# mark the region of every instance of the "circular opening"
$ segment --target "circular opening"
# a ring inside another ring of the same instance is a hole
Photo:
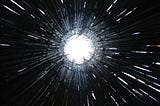
[[[64,48],[64,52],[67,57],[69,61],[74,62],[77,64],[82,64],[86,61],[90,60],[94,52],[94,49],[91,39],[90,40],[87,36],[83,35],[74,35],[72,36],[66,40],[66,42]]]

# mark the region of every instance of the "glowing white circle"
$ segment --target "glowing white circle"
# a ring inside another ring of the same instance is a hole
[[[70,61],[75,62],[77,64],[82,64],[87,60],[89,60],[92,56],[94,52],[94,49],[91,39],[90,40],[87,36],[83,35],[75,35],[71,36],[68,40],[67,38],[66,43],[64,47],[64,52],[67,57],[69,60]]]

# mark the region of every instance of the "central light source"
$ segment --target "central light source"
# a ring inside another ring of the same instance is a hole
[[[70,60],[68,61],[75,62],[77,64],[82,64],[86,61],[90,59],[91,59],[92,56],[94,52],[94,49],[91,39],[90,40],[87,36],[83,35],[74,35],[72,36],[66,40],[66,43],[64,47],[64,52],[67,57]]]

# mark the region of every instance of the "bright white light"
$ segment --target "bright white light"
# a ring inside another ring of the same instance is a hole
[[[64,48],[64,52],[67,57],[69,60],[70,61],[75,62],[77,64],[82,64],[85,62],[83,61],[89,60],[92,56],[94,52],[94,49],[91,39],[90,40],[87,36],[83,35],[74,35],[72,36],[67,40],[65,45]]]

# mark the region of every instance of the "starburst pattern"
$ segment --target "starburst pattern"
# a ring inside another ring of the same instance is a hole
[[[0,40],[0,92],[0,104],[3,105],[24,106],[22,105],[66,106],[118,106],[140,104],[160,104],[160,36],[160,11],[159,13],[160,4],[158,1],[150,0],[0,0],[0,33],[1,31]],[[62,49],[66,37],[70,36],[71,33],[85,34],[86,35],[93,40],[93,44],[96,45],[93,59],[82,65],[76,65],[71,62],[66,62],[65,56]],[[76,28],[78,32],[74,32]]]

